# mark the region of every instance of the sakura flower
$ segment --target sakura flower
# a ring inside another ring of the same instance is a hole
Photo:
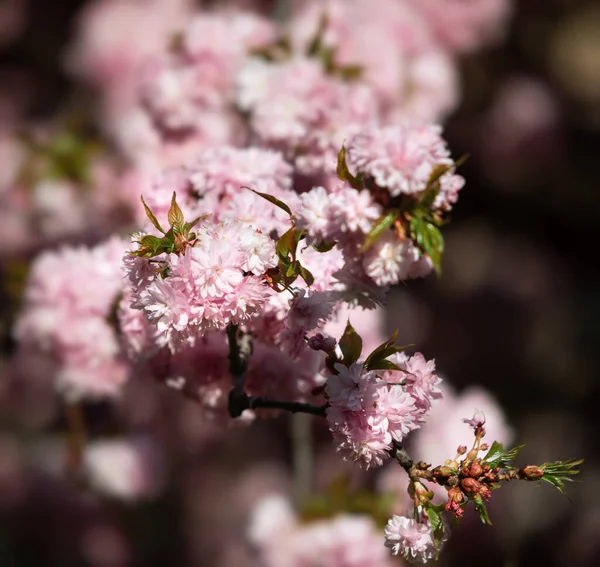
[[[328,240],[333,232],[333,220],[329,214],[330,204],[330,198],[328,193],[324,187],[316,187],[301,195],[299,199],[299,206],[297,211],[298,221],[298,227],[307,230],[311,238],[315,241]]]
[[[330,316],[334,310],[337,299],[331,292],[318,292],[307,293],[301,289],[291,303],[291,308],[288,316],[291,327],[300,327],[305,331],[313,329],[319,325],[322,325]]]
[[[485,414],[481,411],[476,409],[471,419],[465,418],[462,419],[463,422],[469,425],[475,430],[482,428],[486,421]]]
[[[391,548],[394,555],[400,555],[410,561],[421,563],[425,563],[434,557],[436,553],[434,538],[432,530],[428,524],[420,523],[413,519],[403,516],[394,515],[389,521],[385,529],[385,545]]]
[[[124,283],[120,260],[126,246],[120,239],[113,238],[93,248],[77,247],[64,247],[54,252],[43,253],[34,261],[26,286],[24,307],[15,327],[15,336],[19,345],[17,357],[25,359],[34,356],[41,356],[46,362],[45,368],[32,367],[37,374],[33,378],[41,380],[53,379],[55,388],[69,400],[117,398],[129,374],[129,367],[125,359],[115,330],[108,321]]]
[[[348,367],[341,364],[336,364],[335,368],[338,374],[330,377],[327,382],[326,391],[329,401],[331,405],[355,411],[362,411],[362,402],[366,385],[367,385],[368,377],[363,378],[364,370],[362,365],[356,363]]]
[[[433,125],[422,125],[406,122],[398,125],[379,129],[371,129],[355,136],[348,145],[347,150],[348,162],[350,166],[366,175],[372,176],[378,187],[386,188],[393,197],[403,194],[417,197],[426,188],[430,177],[437,166],[451,166],[453,162],[445,143],[441,136],[441,127]]]
[[[435,373],[435,360],[426,360],[422,354],[417,352],[412,356],[408,356],[404,353],[398,353],[390,357],[390,360],[403,370],[402,379],[404,380],[406,389],[415,400],[416,406],[426,412],[431,408],[432,404],[442,398],[442,391],[440,388],[441,379]],[[391,379],[395,379],[396,372],[390,372]]]
[[[372,245],[364,255],[362,262],[365,272],[378,286],[389,286],[410,278],[413,266],[419,262],[420,252],[410,239],[401,240],[389,230]]]
[[[201,306],[191,306],[184,288],[179,281],[172,278],[162,278],[158,277],[141,294],[136,303],[144,312],[149,322],[156,326],[158,342],[163,345],[167,344],[173,345],[180,341],[188,340],[187,332],[188,324],[191,320],[202,314]]]
[[[389,391],[379,400],[379,404],[383,405],[389,424],[388,429],[395,441],[400,442],[412,431],[420,428],[420,414],[413,398],[402,386],[396,385],[389,387]]]
[[[343,186],[332,194],[329,208],[333,224],[338,226],[337,230],[343,233],[347,232],[368,234],[382,213],[382,209],[374,200],[370,192],[366,190],[358,191],[351,187]]]
[[[452,49],[463,51],[471,51],[483,45],[497,41],[502,34],[512,11],[512,4],[507,0],[477,0],[467,3],[457,0],[411,0],[417,10],[421,11],[442,42]]]

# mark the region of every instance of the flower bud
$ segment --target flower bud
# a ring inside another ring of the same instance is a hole
[[[542,477],[544,473],[538,466],[534,465],[530,465],[523,468],[519,471],[527,480],[534,480],[538,479]]]
[[[461,482],[461,486],[463,490],[466,494],[478,494],[482,487],[481,483],[473,478],[467,477],[469,478],[464,478]]]
[[[472,478],[477,478],[483,474],[483,468],[480,463],[480,459],[476,459],[472,464],[469,471],[469,476],[474,477]]]
[[[462,455],[466,453],[467,451],[467,446],[463,445],[460,445],[457,449],[457,453],[458,455]]]
[[[318,333],[308,339],[308,345],[312,350],[330,352],[335,348],[336,344],[336,340],[332,337]]]

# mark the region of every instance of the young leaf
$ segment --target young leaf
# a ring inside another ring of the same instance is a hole
[[[412,236],[421,250],[430,257],[437,275],[441,276],[441,261],[444,248],[444,242],[443,237],[439,229],[432,223],[417,216],[412,216],[410,225]]]
[[[174,191],[172,195],[171,204],[170,208],[168,212],[168,220],[169,226],[173,229],[174,233],[178,233],[179,234],[183,232],[185,221],[183,213],[176,201],[176,192]]]
[[[287,213],[291,217],[293,216],[291,210],[287,204],[273,196],[269,194],[260,192],[246,186],[241,187],[248,189],[281,209]]]
[[[343,355],[343,362],[348,368],[357,361],[361,354],[362,350],[362,339],[348,320],[345,330],[339,342],[339,345]]]
[[[314,282],[314,277],[312,273],[307,269],[299,264],[299,273],[300,277],[302,277],[308,287],[312,286]]]
[[[444,538],[446,527],[443,521],[442,515],[444,510],[444,504],[440,504],[436,506],[430,505],[425,507],[427,514],[434,537],[434,541],[436,552],[436,560],[437,558]]]
[[[345,181],[349,183],[353,188],[357,189],[361,189],[362,179],[361,174],[357,174],[356,176],[352,175],[348,167],[346,160],[346,150],[344,144],[338,154],[336,172],[338,177],[341,181]]]
[[[140,198],[143,205],[144,206],[146,215],[158,231],[164,234],[165,234],[165,231],[161,226],[158,220],[146,203],[142,195],[141,194]]]
[[[401,346],[402,347],[395,346],[395,341],[397,337],[398,331],[395,331],[392,337],[376,348],[366,359],[364,365],[368,369],[399,369],[397,368],[391,368],[386,366],[386,363],[394,364],[386,360],[390,355],[401,352],[411,345]]]
[[[475,504],[475,508],[478,513],[483,524],[492,525],[491,521],[488,514],[487,509],[484,502],[482,497],[478,494],[474,496],[473,500]]]
[[[543,475],[541,479],[555,486],[561,493],[565,494],[564,482],[572,482],[576,479],[570,478],[578,474],[579,474],[578,466],[583,463],[583,459],[575,460],[570,459],[565,461],[560,461],[549,463],[545,463],[539,467],[543,470]]]
[[[278,241],[276,245],[276,252],[278,256],[281,260],[287,260],[290,250],[293,245],[293,234],[294,228],[292,227],[281,236]]]
[[[185,231],[189,231],[193,228],[201,221],[206,219],[210,217],[212,215],[208,214],[210,215],[202,215],[197,217],[191,221],[184,224],[184,229]]]
[[[491,447],[486,455],[483,459],[487,464],[493,468],[499,467],[504,468],[513,463],[516,459],[520,451],[525,445],[517,446],[505,452],[503,447],[499,442],[494,441]]]
[[[395,370],[399,371],[402,369],[392,362],[388,360],[380,359],[381,360],[370,361],[368,368],[370,370]]]
[[[327,252],[331,250],[335,247],[337,243],[335,241],[331,243],[328,243],[324,241],[322,241],[316,244],[313,244],[313,248],[317,251],[321,253],[323,253]]]
[[[501,457],[504,453],[504,448],[502,444],[496,441],[494,441],[489,449],[487,453],[482,459],[491,466],[494,466],[491,464]]]
[[[399,210],[392,210],[379,218],[372,229],[367,235],[363,244],[358,253],[363,253],[375,243],[384,233],[387,230],[394,224],[399,215]]]

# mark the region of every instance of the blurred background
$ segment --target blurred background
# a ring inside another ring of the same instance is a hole
[[[400,329],[399,344],[416,343],[451,385],[466,418],[475,406],[498,415],[507,443],[526,444],[520,463],[585,457],[580,482],[568,486],[569,500],[548,486],[510,485],[495,493],[489,507],[494,527],[483,527],[474,515],[454,529],[441,565],[537,566],[600,566],[600,413],[597,405],[600,398],[600,264],[597,251],[600,177],[600,5],[586,0],[512,0],[502,35],[485,45],[455,52],[461,94],[457,106],[444,121],[444,132],[454,156],[469,155],[461,170],[467,181],[448,227],[442,277],[411,281],[393,291],[385,317],[383,335]],[[111,91],[99,105],[99,93],[112,77],[95,68],[91,51],[112,48],[110,70],[157,51],[157,29],[169,19],[175,30],[178,18],[156,2],[131,2],[133,15],[124,10],[100,22],[104,1],[0,0],[0,316],[0,566],[212,566],[262,565],[247,539],[249,517],[261,498],[273,492],[291,497],[294,481],[294,431],[307,427],[284,416],[234,428],[203,420],[194,403],[150,380],[130,380],[121,401],[84,404],[87,441],[127,436],[136,446],[105,446],[108,462],[95,478],[96,491],[64,473],[70,419],[48,380],[33,383],[21,377],[11,361],[17,347],[12,329],[20,305],[29,263],[41,250],[66,242],[93,244],[129,223],[123,176],[109,167],[120,153],[110,133],[121,124],[120,105],[127,105],[128,93]],[[398,484],[386,470],[379,475],[359,473],[336,457],[326,425],[309,420],[314,444],[316,490],[324,493],[364,487],[376,490]],[[240,2],[236,4],[276,18],[300,8],[280,2]],[[19,182],[27,196],[9,188],[16,165],[26,158],[32,179]],[[41,169],[59,167],[64,184],[40,189]],[[83,188],[84,207],[76,187],[96,184],[99,178],[109,188],[103,194]],[[217,1],[193,4],[192,9],[221,7]],[[441,13],[453,3],[439,1]],[[453,427],[439,417],[438,428]]]

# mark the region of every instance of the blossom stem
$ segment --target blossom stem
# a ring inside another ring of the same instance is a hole
[[[293,413],[305,413],[325,417],[328,405],[316,406],[307,403],[282,401],[259,397],[249,396],[244,390],[247,366],[247,359],[252,351],[251,335],[247,333],[240,333],[237,325],[229,324],[226,329],[229,345],[229,365],[233,380],[233,385],[228,397],[228,411],[232,418],[238,417],[247,409],[256,409],[260,408],[279,409]]]
[[[308,403],[276,400],[262,397],[249,396],[243,392],[240,394],[231,395],[235,392],[233,388],[229,398],[229,412],[231,417],[239,417],[244,410],[249,409],[278,409],[295,413],[305,413],[322,417],[326,417],[326,411],[328,404],[317,406]]]

